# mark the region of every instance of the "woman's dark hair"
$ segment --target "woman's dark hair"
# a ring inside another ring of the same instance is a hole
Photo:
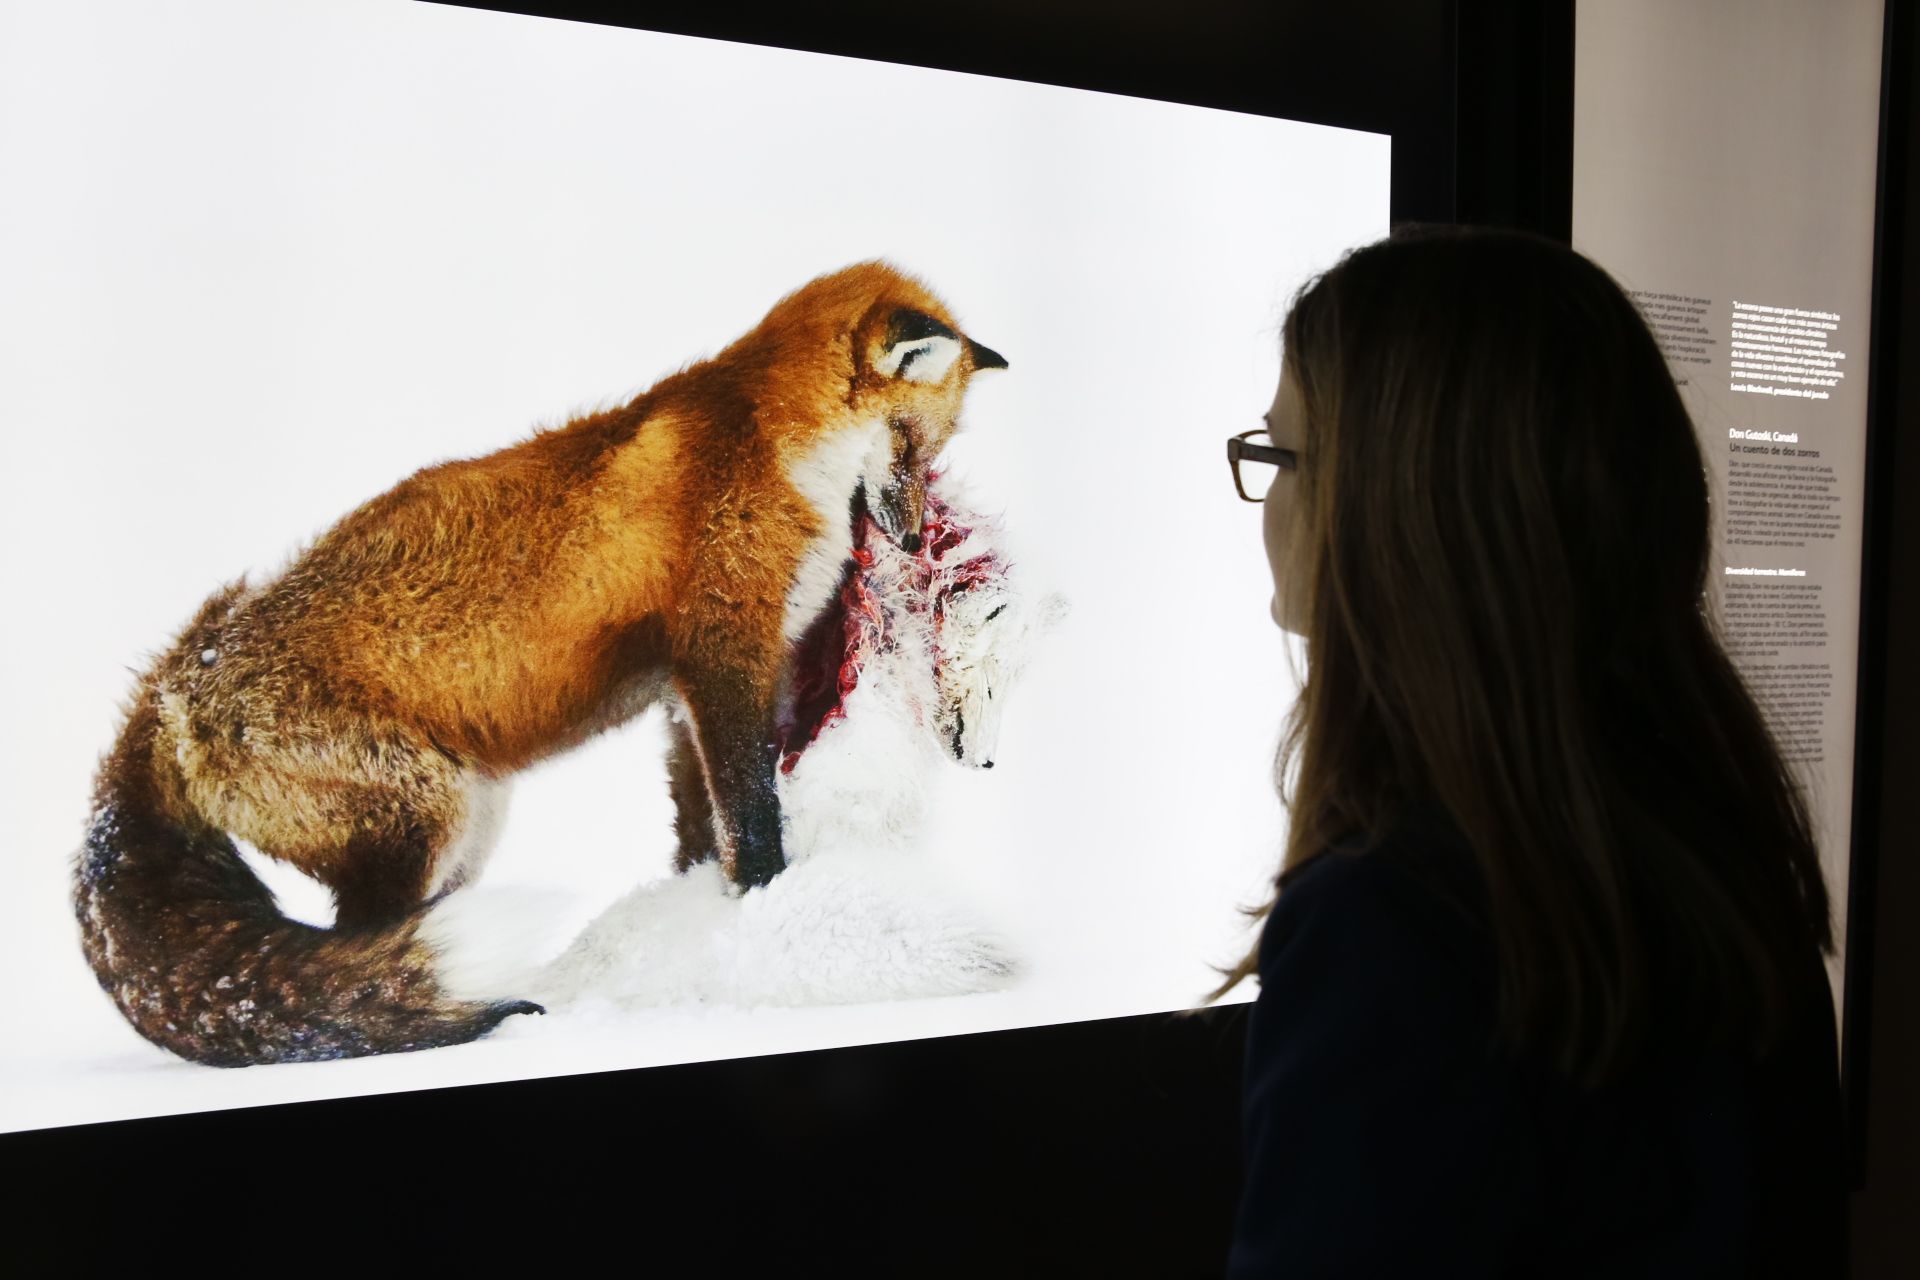
[[[1291,816],[1282,877],[1342,838],[1382,839],[1413,805],[1439,806],[1470,844],[1487,893],[1503,1037],[1591,1085],[1630,1067],[1654,1020],[1671,1017],[1717,1041],[1758,1053],[1774,1042],[1809,991],[1811,948],[1832,952],[1829,906],[1806,805],[1752,697],[1719,642],[1706,591],[1713,565],[1708,482],[1700,446],[1665,359],[1636,307],[1605,272],[1564,245],[1518,233],[1421,227],[1355,251],[1300,291],[1284,324],[1284,362],[1301,394],[1303,435],[1292,532],[1306,591],[1307,675],[1276,760],[1276,779]],[[1256,968],[1249,955],[1221,991]]]

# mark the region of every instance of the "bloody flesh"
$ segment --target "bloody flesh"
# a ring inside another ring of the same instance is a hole
[[[830,726],[844,717],[847,697],[858,684],[866,661],[893,648],[898,610],[922,615],[931,610],[932,659],[937,673],[940,665],[939,628],[945,599],[1005,574],[1006,567],[998,553],[948,559],[974,531],[932,489],[938,473],[928,475],[919,550],[913,554],[910,575],[899,600],[885,601],[870,574],[885,536],[864,509],[853,518],[853,551],[840,587],[794,648],[790,713],[777,729],[782,773],[791,774],[801,755]],[[906,554],[885,543],[893,556]]]

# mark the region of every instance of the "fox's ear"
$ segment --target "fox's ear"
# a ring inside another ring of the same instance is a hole
[[[884,375],[917,382],[936,382],[945,377],[962,350],[962,338],[943,322],[916,310],[901,308],[890,318],[881,356],[875,361],[875,368]]]
[[[967,343],[972,356],[973,366],[976,371],[990,369],[1008,369],[1008,361],[997,352],[969,338]]]

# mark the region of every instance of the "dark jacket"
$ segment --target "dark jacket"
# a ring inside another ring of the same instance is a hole
[[[1450,823],[1427,816],[1367,854],[1330,850],[1291,876],[1262,936],[1259,995],[1250,1021],[1244,1095],[1245,1183],[1228,1275],[1249,1278],[1508,1276],[1603,1277],[1833,1276],[1845,1274],[1844,1193],[1834,1017],[1825,984],[1787,1041],[1763,1063],[1678,1043],[1661,1044],[1630,1078],[1592,1094],[1494,1047],[1495,969],[1477,871]]]

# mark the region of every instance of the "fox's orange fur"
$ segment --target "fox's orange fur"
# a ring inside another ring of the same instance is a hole
[[[752,332],[617,409],[587,416],[489,456],[428,467],[345,517],[272,581],[220,590],[140,680],[122,736],[99,774],[95,819],[75,873],[85,951],[103,986],[142,1035],[186,1057],[219,1065],[332,1057],[460,1042],[533,1005],[453,1003],[438,991],[429,947],[416,935],[423,906],[477,873],[508,776],[670,697],[681,703],[670,770],[684,865],[715,855],[739,885],[763,884],[783,867],[772,743],[792,645],[839,584],[858,504],[909,547],[918,534],[926,471],[954,430],[970,374],[1006,363],[967,337],[927,289],[882,263],[867,263],[818,279],[782,300]],[[332,931],[284,920],[238,859],[230,834],[298,867],[334,890],[338,914]]]

